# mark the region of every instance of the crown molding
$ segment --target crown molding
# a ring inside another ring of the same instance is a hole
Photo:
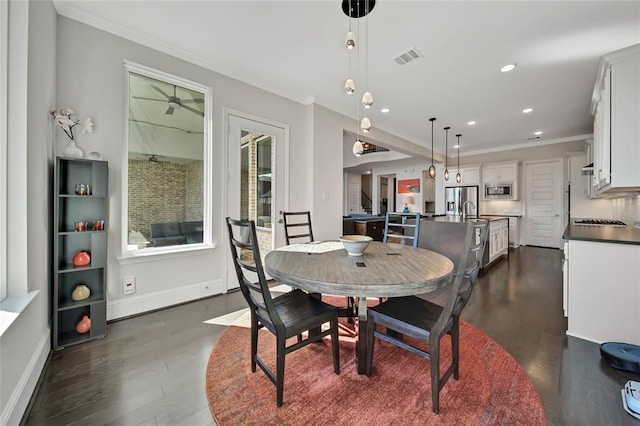
[[[498,147],[493,147],[482,149],[478,149],[461,154],[461,157],[505,151],[549,145],[561,143],[565,143],[593,138],[593,134],[583,134],[562,138],[543,140],[539,140],[522,144],[509,145]]]

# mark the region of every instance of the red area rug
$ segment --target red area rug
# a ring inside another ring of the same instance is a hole
[[[219,339],[210,357],[207,369],[206,390],[211,412],[219,425],[255,424],[302,425],[308,424],[355,425],[427,424],[458,425],[545,425],[545,416],[540,397],[523,369],[507,352],[492,339],[471,325],[461,322],[460,350],[461,354],[460,380],[449,379],[440,394],[440,415],[433,414],[431,405],[429,361],[376,339],[372,377],[361,376],[356,373],[354,354],[355,346],[351,330],[343,326],[340,339],[341,375],[334,375],[329,341],[311,345],[287,355],[285,367],[284,405],[277,409],[275,387],[258,367],[256,373],[250,372],[250,329],[230,325]],[[275,372],[275,340],[269,332],[261,331],[259,337],[259,353]],[[442,367],[447,367],[450,357],[450,341],[445,337],[442,350]]]

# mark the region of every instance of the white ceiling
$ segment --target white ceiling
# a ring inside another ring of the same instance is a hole
[[[451,126],[450,145],[456,133],[462,133],[463,152],[482,152],[532,143],[533,131],[544,131],[539,142],[562,141],[592,133],[592,119],[589,110],[598,59],[603,54],[640,42],[640,1],[590,1],[417,1],[379,0],[368,18],[368,80],[376,101],[370,117],[374,126],[428,148],[431,143],[428,117],[435,117],[436,152],[444,152],[444,126]],[[348,73],[348,54],[343,42],[349,23],[338,0],[308,1],[53,1],[60,14],[193,62],[234,78],[303,103],[313,102],[349,116],[357,117],[357,97],[344,94],[343,83]],[[410,48],[416,48],[424,57],[401,67],[391,59]],[[510,62],[518,62],[518,67],[510,73],[499,73],[499,67]],[[525,107],[534,107],[534,112],[525,116],[521,111]],[[384,115],[380,112],[382,106],[391,107],[391,113]],[[472,127],[466,124],[470,119],[478,122]],[[360,18],[360,29],[363,36],[364,20]],[[363,77],[355,82],[360,90]],[[352,53],[352,64],[356,62],[356,54]]]

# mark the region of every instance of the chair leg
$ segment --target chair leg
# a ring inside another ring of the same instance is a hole
[[[347,296],[347,309],[354,314],[353,316],[349,316],[346,321],[350,324],[354,324],[355,309],[355,301],[353,297],[349,296]]]
[[[376,325],[372,318],[369,318],[367,325],[366,342],[367,348],[365,373],[367,377],[371,377],[372,369],[373,358],[374,346],[374,333]]]
[[[453,319],[453,324],[451,330],[451,338],[452,354],[453,372],[453,376],[455,380],[459,380],[459,321],[457,316]]]
[[[334,370],[335,374],[340,374],[339,346],[338,335],[338,321],[337,317],[331,321],[330,325],[332,329],[331,338],[331,343],[332,347],[333,357]]]
[[[256,373],[256,358],[257,354],[258,334],[258,324],[252,314],[251,329],[251,369],[252,373]]]
[[[277,402],[277,406],[280,407],[283,405],[284,371],[285,367],[285,346],[286,342],[284,337],[280,335],[277,335],[276,340],[277,340],[276,367],[276,384]]]
[[[440,386],[439,363],[439,346],[440,344],[439,339],[435,339],[432,345],[430,343],[430,364],[431,376],[432,398],[432,409],[435,414],[439,414],[439,396]]]

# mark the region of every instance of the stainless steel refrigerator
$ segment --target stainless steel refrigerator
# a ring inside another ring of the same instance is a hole
[[[458,216],[462,216],[463,208],[466,208],[466,213],[467,217],[478,217],[479,213],[479,186],[461,186],[459,187],[445,187],[445,209],[446,215]]]

